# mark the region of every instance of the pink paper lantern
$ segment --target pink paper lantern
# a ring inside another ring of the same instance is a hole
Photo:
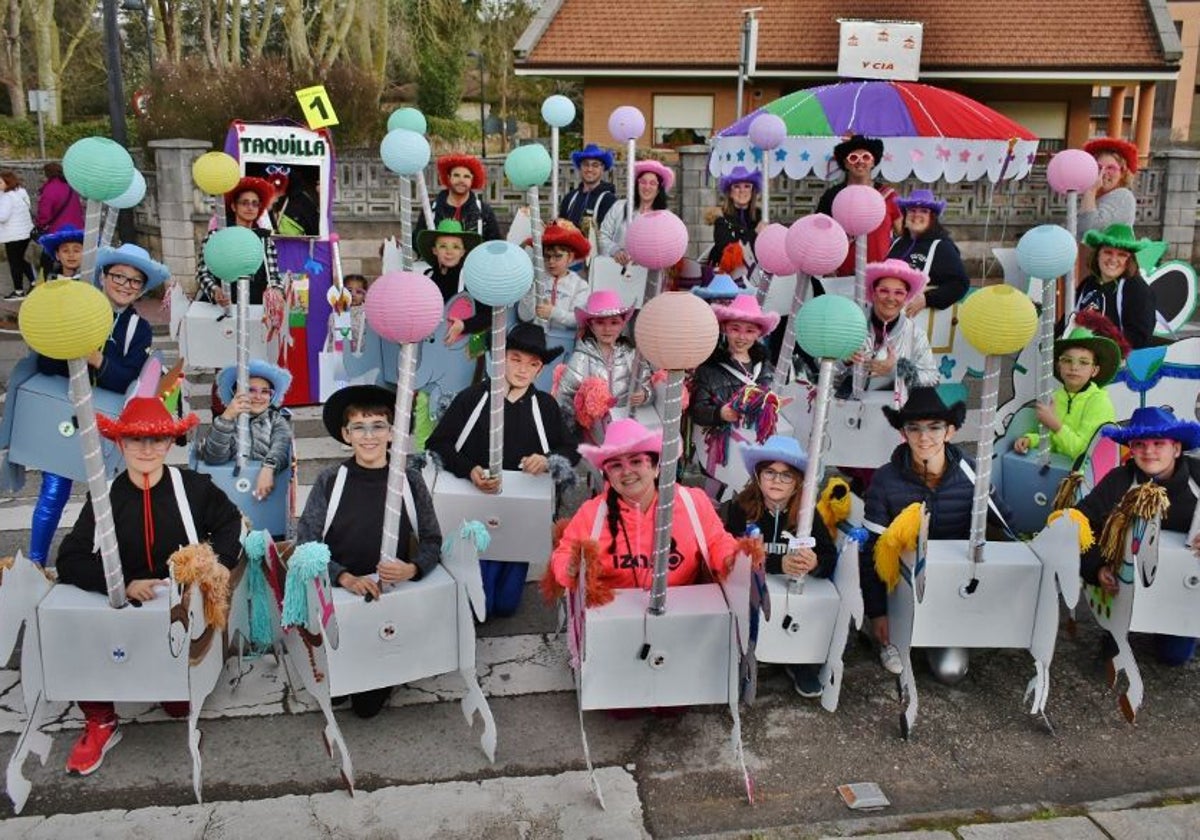
[[[635,326],[635,337],[638,349],[655,367],[668,370],[689,370],[702,364],[712,353],[716,346],[719,335],[719,326],[711,306],[700,297],[687,292],[665,292],[646,303],[638,316]]]
[[[664,209],[634,216],[626,234],[626,249],[635,263],[650,269],[665,269],[675,265],[686,253],[688,242],[687,226],[674,214]]]
[[[759,148],[767,151],[775,149],[783,143],[787,136],[787,128],[784,120],[775,114],[763,113],[753,119],[748,128],[748,135],[752,143]]]
[[[874,187],[866,185],[850,185],[841,190],[833,201],[832,216],[842,227],[847,235],[854,236],[867,234],[879,227],[886,215],[886,204],[884,198]]]
[[[757,237],[754,244],[754,251],[759,263],[765,271],[775,275],[790,275],[796,273],[796,266],[788,254],[786,242],[789,231],[787,227],[778,223],[770,223]]]
[[[632,106],[620,106],[612,112],[607,123],[610,135],[619,142],[626,142],[640,138],[645,131],[646,124],[644,116],[640,110]]]
[[[367,321],[373,330],[385,339],[400,344],[421,342],[428,338],[442,321],[443,302],[440,290],[430,278],[416,272],[400,271],[383,274],[370,285],[365,302]]]
[[[1097,162],[1092,155],[1080,149],[1066,149],[1054,154],[1047,167],[1047,180],[1053,190],[1061,195],[1070,192],[1083,192],[1096,183],[1099,173]]]
[[[785,245],[789,258],[798,271],[813,276],[825,276],[836,270],[844,261],[849,249],[849,242],[845,231],[835,219],[825,214],[813,214],[801,218],[791,225],[787,233]]]

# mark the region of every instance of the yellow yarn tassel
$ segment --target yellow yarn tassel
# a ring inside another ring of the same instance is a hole
[[[1063,478],[1058,487],[1052,505],[1053,511],[1058,511],[1072,507],[1077,500],[1079,489],[1083,481],[1083,474],[1079,472],[1072,472]]]
[[[1126,533],[1134,518],[1148,520],[1158,516],[1165,516],[1170,504],[1165,488],[1153,483],[1146,483],[1128,490],[1106,521],[1100,537],[1100,547],[1101,555],[1108,567],[1116,573],[1124,562],[1124,543]]]
[[[848,481],[840,476],[833,476],[828,481],[817,504],[817,511],[825,525],[831,538],[837,536],[839,523],[845,520],[850,516],[852,504],[852,497]]]
[[[1076,508],[1067,508],[1053,511],[1049,516],[1047,522],[1047,527],[1064,515],[1076,522],[1079,527],[1078,536],[1080,553],[1086,552],[1094,543],[1094,535],[1087,517]]]
[[[915,549],[923,517],[923,505],[917,501],[908,506],[897,515],[876,542],[874,556],[876,572],[887,585],[889,591],[894,589],[900,578],[900,557],[903,552]]]

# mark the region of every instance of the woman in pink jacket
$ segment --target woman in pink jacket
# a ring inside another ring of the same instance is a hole
[[[550,572],[556,584],[566,589],[575,589],[580,556],[586,557],[594,572],[588,575],[590,602],[597,591],[618,588],[650,588],[653,575],[654,526],[662,431],[650,431],[633,419],[622,419],[608,425],[603,446],[581,445],[578,451],[603,473],[606,483],[605,491],[583,504],[568,524],[551,556]],[[668,585],[696,584],[705,564],[718,579],[726,576],[739,542],[727,532],[707,496],[699,489],[678,485],[676,491],[671,533]]]

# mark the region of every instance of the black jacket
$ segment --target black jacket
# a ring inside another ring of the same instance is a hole
[[[753,247],[757,236],[756,226],[761,218],[758,212],[744,211],[735,211],[734,215],[722,214],[713,222],[713,236],[714,242],[708,256],[707,262],[714,267],[718,266],[726,247],[735,241]]]
[[[730,401],[746,384],[723,367],[723,363],[737,370],[738,364],[731,360],[726,348],[718,347],[710,358],[695,371],[692,382],[688,414],[694,423],[708,427],[725,425],[725,421],[720,418],[720,409]],[[767,359],[767,350],[761,341],[751,347],[751,375],[756,364],[759,372],[754,378],[757,384],[769,388],[773,380],[773,367]]]
[[[776,514],[765,511],[755,524],[761,532],[766,552],[765,571],[771,574],[782,574],[782,560],[787,551],[787,539],[781,536],[784,531],[794,531],[794,526],[787,523],[786,512]],[[817,565],[810,573],[813,577],[826,578],[831,576],[835,568],[838,554],[836,546],[819,515],[814,518],[812,536],[816,543],[814,548],[817,558]],[[727,502],[722,512],[722,517],[728,532],[739,537],[745,534],[748,526],[747,515],[735,497]]]
[[[562,198],[558,210],[558,217],[570,220],[577,228],[584,229],[584,219],[591,219],[593,228],[597,230],[607,214],[617,199],[615,187],[611,182],[602,182],[586,193],[582,191],[582,186],[578,185]]]
[[[927,273],[929,282],[924,292],[927,307],[935,309],[945,309],[963,299],[969,290],[969,280],[958,247],[948,235],[924,235],[914,240],[906,230],[892,245],[887,257],[903,260],[919,271],[925,271],[928,253],[934,242],[938,243],[934,253],[933,261]]]
[[[904,508],[914,502],[924,502],[930,516],[929,535],[930,540],[968,539],[970,530],[974,483],[961,468],[964,461],[975,472],[974,462],[952,443],[946,444],[946,463],[941,482],[934,488],[928,487],[913,462],[910,449],[905,442],[895,448],[889,461],[875,472],[865,498],[864,517],[870,536],[864,550],[860,555],[860,574],[867,616],[873,618],[887,614],[886,587],[875,571],[874,550],[878,536]],[[993,490],[992,499],[1006,520],[1011,517],[1011,512]],[[988,524],[999,531],[996,536],[1004,538],[1003,528],[989,507]]]
[[[1154,293],[1141,275],[1108,283],[1102,283],[1092,274],[1084,279],[1077,292],[1077,311],[1093,310],[1108,317],[1124,335],[1134,349],[1149,346],[1152,342],[1157,317]]]
[[[502,238],[498,222],[491,206],[484,201],[478,193],[472,192],[460,208],[452,207],[448,201],[448,190],[441,190],[432,203],[435,229],[438,222],[447,219],[458,219],[466,231],[480,233],[484,241],[497,240]],[[415,246],[419,233],[426,228],[424,214],[419,212],[413,231],[413,245]]]

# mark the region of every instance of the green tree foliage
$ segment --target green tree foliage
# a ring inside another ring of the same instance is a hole
[[[451,118],[455,115],[462,93],[462,76],[471,30],[478,20],[472,13],[471,6],[461,0],[405,0],[410,44],[415,64],[414,70],[418,85],[417,106],[428,116]]]

